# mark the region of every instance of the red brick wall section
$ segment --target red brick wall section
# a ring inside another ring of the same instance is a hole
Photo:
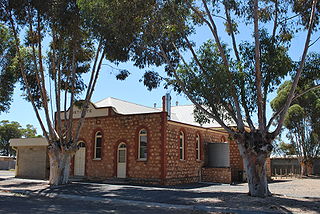
[[[196,182],[200,181],[201,173],[201,169],[205,164],[205,158],[206,156],[204,148],[205,148],[204,142],[221,142],[221,136],[228,137],[228,134],[221,132],[214,132],[210,130],[201,129],[192,127],[177,123],[169,123],[167,131],[167,142],[166,149],[167,153],[166,160],[167,166],[166,183],[168,184],[183,183]],[[179,153],[179,135],[180,131],[183,131],[185,136],[185,160],[180,160]],[[196,136],[198,134],[200,135],[201,145],[201,161],[196,160]],[[231,173],[229,178],[224,182],[228,183],[231,179]]]
[[[141,115],[129,115],[125,116],[121,115],[109,116],[110,117],[89,118],[85,120],[80,136],[80,137],[86,144],[86,164],[85,175],[91,178],[103,179],[107,178],[116,177],[117,173],[117,151],[118,145],[122,142],[126,143],[127,153],[127,169],[126,173],[128,178],[155,179],[160,179],[161,175],[161,118],[160,114],[143,114]],[[138,134],[140,129],[145,128],[148,132],[148,157],[146,161],[142,161],[138,160]],[[96,131],[102,132],[102,156],[101,160],[94,160],[94,138]]]
[[[243,164],[243,160],[240,154],[236,141],[232,140],[228,140],[229,144],[230,152],[230,164],[232,179],[234,181],[241,181],[240,177],[243,172],[244,169]]]
[[[207,182],[223,183],[227,183],[229,184],[232,182],[231,177],[231,169],[229,168],[202,168],[202,181]]]

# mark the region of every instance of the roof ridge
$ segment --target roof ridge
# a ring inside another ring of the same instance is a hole
[[[136,106],[141,106],[146,108],[150,108],[151,109],[156,110],[156,108],[151,107],[139,104],[125,100],[119,99],[120,98],[108,97],[104,99],[97,102],[97,103],[108,99],[110,98],[116,100],[131,104],[138,105]]]

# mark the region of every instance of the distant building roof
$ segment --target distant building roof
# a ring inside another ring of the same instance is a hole
[[[113,107],[117,113],[126,115],[129,114],[135,114],[154,113],[161,112],[161,110],[154,108],[148,107],[141,105],[118,99],[112,97],[108,97],[108,98],[102,100],[95,103],[94,104],[95,106],[99,108],[104,107]]]

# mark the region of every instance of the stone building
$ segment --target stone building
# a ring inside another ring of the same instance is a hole
[[[243,164],[236,143],[229,139],[229,135],[213,122],[202,126],[194,121],[192,105],[184,106],[171,106],[167,95],[163,100],[162,108],[152,108],[113,98],[108,98],[94,104],[90,104],[80,136],[78,144],[80,148],[72,161],[71,172],[72,176],[82,176],[92,179],[103,180],[113,178],[125,179],[133,183],[165,184],[166,185],[204,181],[228,183],[240,180],[243,170]],[[73,118],[80,118],[80,109],[74,106]],[[64,112],[60,116],[64,118]]]
[[[17,155],[15,166],[15,177],[27,178],[46,179],[49,177],[49,159],[47,153],[48,141],[44,138],[22,138],[18,139],[10,139],[10,146],[16,150],[16,157]]]

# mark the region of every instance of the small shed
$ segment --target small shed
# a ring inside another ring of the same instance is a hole
[[[17,177],[26,178],[47,179],[49,175],[49,160],[47,151],[48,143],[45,138],[22,138],[18,139],[10,139],[10,146],[16,150],[16,159],[15,176]]]

